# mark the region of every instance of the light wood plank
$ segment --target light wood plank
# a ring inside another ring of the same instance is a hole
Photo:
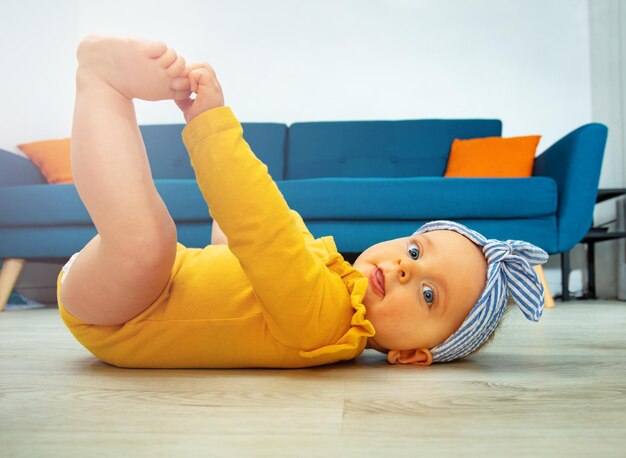
[[[457,456],[622,456],[626,445],[626,303],[605,301],[561,303],[557,308],[545,310],[540,323],[528,323],[518,311],[508,314],[491,345],[470,360],[424,368],[388,365],[383,354],[368,350],[355,361],[308,369],[286,370],[138,370],[113,368],[95,359],[77,343],[61,321],[56,309],[9,311],[0,314],[0,443],[8,456],[165,456],[210,454],[214,456],[413,456],[420,455]]]

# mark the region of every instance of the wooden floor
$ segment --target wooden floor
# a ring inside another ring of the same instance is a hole
[[[516,309],[509,314],[490,347],[472,360],[423,368],[389,366],[381,354],[367,350],[357,361],[303,370],[134,370],[113,368],[95,359],[73,339],[54,309],[0,312],[0,457],[105,456],[318,456],[322,457],[517,456],[626,456],[626,302],[583,301],[566,303],[545,311],[541,323],[528,323]]]

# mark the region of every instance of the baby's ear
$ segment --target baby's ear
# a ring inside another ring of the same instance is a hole
[[[431,365],[433,360],[431,352],[427,349],[416,349],[412,350],[390,350],[387,357],[389,364],[409,364],[421,366],[427,366]]]

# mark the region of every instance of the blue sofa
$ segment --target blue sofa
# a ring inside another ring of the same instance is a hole
[[[289,125],[274,123],[243,123],[244,136],[257,156],[268,165],[268,169],[291,207],[299,212],[315,237],[333,235],[340,251],[350,259],[371,245],[381,241],[408,235],[426,221],[437,219],[457,220],[492,238],[528,240],[552,254],[566,252],[583,238],[591,224],[607,133],[605,125],[595,123],[587,124],[566,135],[536,158],[532,178],[444,178],[450,146],[455,138],[465,139],[501,135],[502,121],[486,119],[428,119],[395,121],[302,122]],[[11,269],[3,269],[0,284],[13,286],[24,260],[62,262],[81,249],[97,232],[73,184],[49,185],[34,165],[25,158],[0,150],[0,260],[10,260]],[[195,181],[195,176],[181,138],[182,124],[141,126],[156,187],[177,225],[179,242],[191,247],[202,247],[210,243],[211,223],[209,212]],[[0,290],[0,309],[5,304]]]

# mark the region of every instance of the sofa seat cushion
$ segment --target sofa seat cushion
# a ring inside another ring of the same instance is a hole
[[[3,210],[0,214],[0,227],[35,226],[48,226],[93,225],[91,218],[77,192],[75,185],[71,184],[46,185],[32,185],[0,187],[0,206]],[[175,221],[180,222],[202,222],[211,221],[206,204],[195,180],[191,179],[156,179],[155,184],[157,191],[161,196]]]
[[[290,207],[300,212],[304,220],[401,220],[533,218],[556,214],[557,190],[555,180],[545,177],[488,179],[472,178],[419,177],[390,179],[372,178],[327,178],[279,181],[278,185]],[[35,185],[0,187],[0,227],[78,225],[91,225],[92,221],[73,184],[51,185]],[[176,223],[211,221],[208,210],[195,180],[185,179],[156,179],[155,185]]]
[[[557,186],[553,178],[543,177],[519,178],[464,178],[418,177],[388,179],[366,178],[325,178],[281,181],[278,185],[290,206],[299,212],[305,220],[403,220],[532,218],[556,214],[557,204]]]

